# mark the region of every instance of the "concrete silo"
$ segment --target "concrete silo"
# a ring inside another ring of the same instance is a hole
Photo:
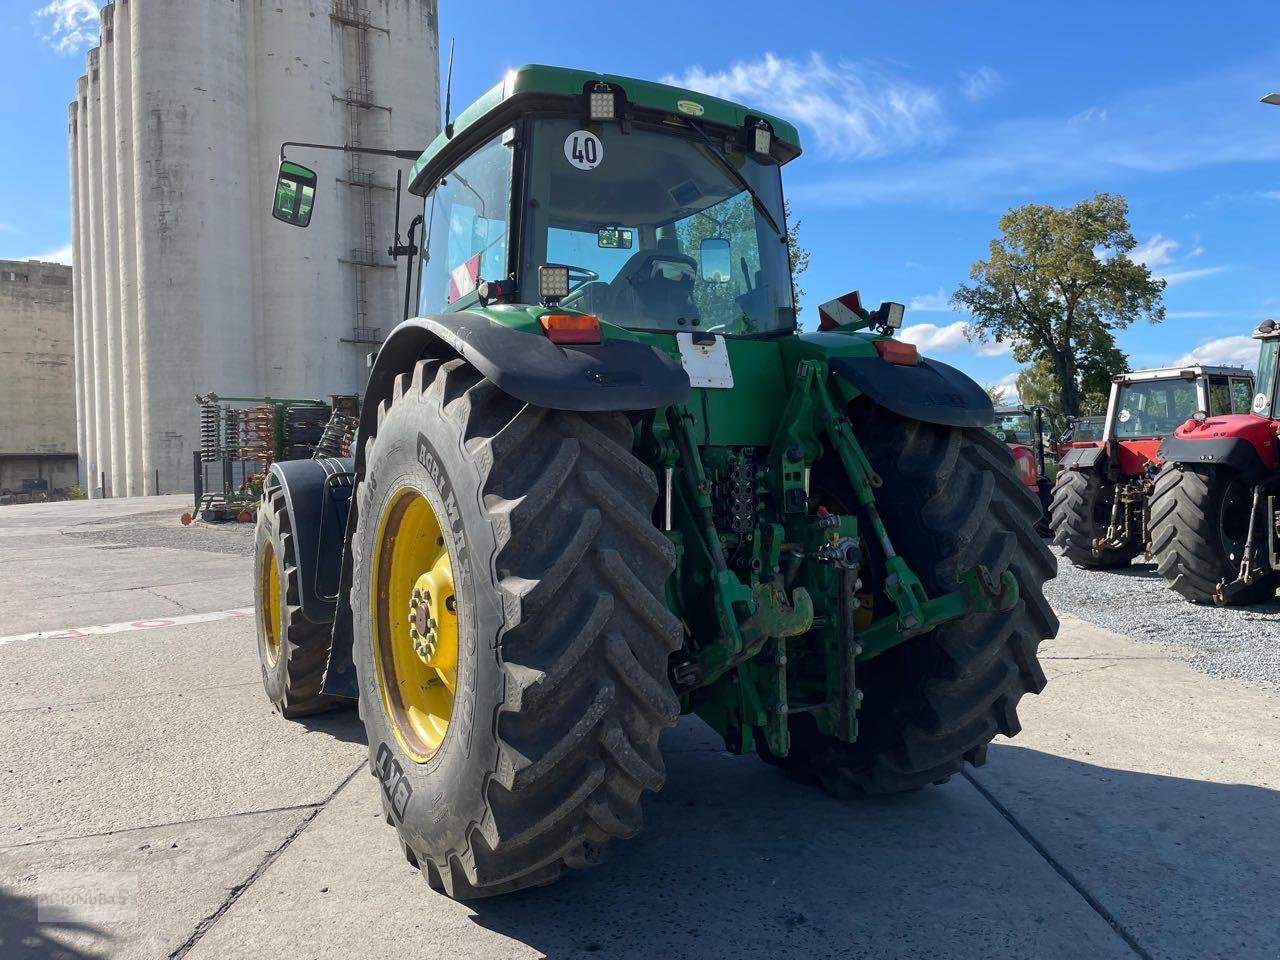
[[[84,452],[86,448],[85,436],[84,381],[82,365],[84,360],[80,338],[80,324],[84,314],[79,302],[80,284],[73,284],[72,294],[73,306],[73,322],[72,339],[77,459],[77,475],[82,481],[85,477]],[[72,235],[72,255],[73,263],[78,259],[79,209],[78,145],[79,141],[79,97],[68,105],[68,152],[70,191],[70,216]]]
[[[82,350],[86,470],[106,471],[108,493],[190,490],[192,454],[199,444],[195,393],[320,397],[362,389],[365,356],[400,318],[404,271],[388,258],[397,163],[295,149],[290,156],[317,169],[320,191],[311,228],[295,231],[270,219],[270,206],[281,141],[287,140],[400,148],[423,148],[438,130],[438,47],[435,0],[245,0],[239,3],[192,0],[121,0],[102,9],[102,49],[89,52],[84,98],[77,109],[75,242],[80,285],[93,294],[76,300]]]
[[[92,335],[92,299],[91,258],[89,230],[90,221],[88,188],[88,78],[82,75],[77,82],[77,117],[72,177],[73,225],[72,237],[74,270],[74,298],[75,368],[79,377],[77,394],[82,397],[81,409],[84,421],[78,425],[78,456],[80,463],[79,474],[84,490],[92,490],[96,484],[96,397],[93,386],[95,360]]]
[[[117,247],[120,326],[122,349],[122,395],[125,444],[126,490],[129,495],[141,495],[144,489],[143,482],[146,471],[143,454],[141,410],[140,369],[136,285],[137,238],[135,230],[134,155],[132,114],[132,82],[130,0],[117,0],[117,12],[114,18],[114,97],[116,140]]]
[[[115,81],[114,5],[108,5],[101,10],[99,130],[98,148],[100,152],[102,243],[101,269],[103,276],[103,305],[105,310],[107,391],[110,414],[107,425],[110,445],[110,454],[107,478],[111,496],[125,495],[127,491],[125,476],[126,422],[123,389],[123,357],[120,312],[117,180],[117,143]]]
[[[111,457],[109,375],[108,332],[109,320],[106,305],[106,278],[108,270],[104,249],[104,190],[102,138],[102,115],[99,47],[87,52],[88,88],[86,124],[87,128],[88,196],[88,269],[83,281],[91,286],[91,308],[89,316],[94,360],[89,372],[95,397],[93,461],[89,466],[88,489],[100,496],[110,495]]]

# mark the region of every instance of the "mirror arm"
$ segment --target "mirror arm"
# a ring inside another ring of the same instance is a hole
[[[411,303],[410,294],[414,284],[413,262],[418,250],[415,240],[415,231],[424,221],[423,214],[418,214],[410,223],[408,230],[408,244],[403,247],[399,247],[399,237],[397,233],[397,244],[395,249],[403,250],[408,259],[404,305],[404,314],[402,319],[407,320],[410,316],[410,307]]]
[[[284,162],[286,147],[299,147],[311,149],[331,150],[364,155],[385,156],[414,161],[419,159],[423,150],[400,150],[353,146],[302,142],[288,141],[281,144],[280,155],[280,160]]]

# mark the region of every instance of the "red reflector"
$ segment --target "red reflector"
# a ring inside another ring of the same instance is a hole
[[[888,362],[901,365],[918,365],[919,359],[918,349],[915,344],[905,342],[892,339],[874,340],[874,346],[882,359]]]
[[[1034,488],[1038,487],[1038,480],[1034,453],[1028,448],[1024,446],[1013,446],[1012,451],[1014,456],[1016,472],[1024,485]]]
[[[538,318],[549,340],[556,343],[567,344],[597,344],[601,342],[601,333],[598,318],[592,315],[578,315],[547,314]]]

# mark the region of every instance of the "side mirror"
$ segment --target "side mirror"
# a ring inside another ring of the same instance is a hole
[[[632,229],[622,228],[603,228],[598,231],[598,247],[609,249],[631,249],[634,241],[634,235]]]
[[[709,237],[701,240],[699,252],[701,278],[706,281],[718,283],[728,282],[731,278],[731,246],[727,238]]]
[[[279,168],[272,214],[274,218],[291,225],[306,228],[309,224],[312,214],[317,181],[316,174],[310,169],[286,160],[282,160]]]

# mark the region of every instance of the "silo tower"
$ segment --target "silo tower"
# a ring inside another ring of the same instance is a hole
[[[405,268],[388,258],[398,160],[326,153],[298,157],[319,173],[324,196],[308,231],[277,229],[269,210],[281,141],[290,140],[404,149],[424,147],[439,129],[437,0],[118,0],[102,8],[100,45],[90,51],[69,117],[76,286],[75,298],[80,454],[90,495],[135,495],[190,490],[192,453],[199,443],[195,393],[313,397],[360,392],[366,356],[399,318]]]

